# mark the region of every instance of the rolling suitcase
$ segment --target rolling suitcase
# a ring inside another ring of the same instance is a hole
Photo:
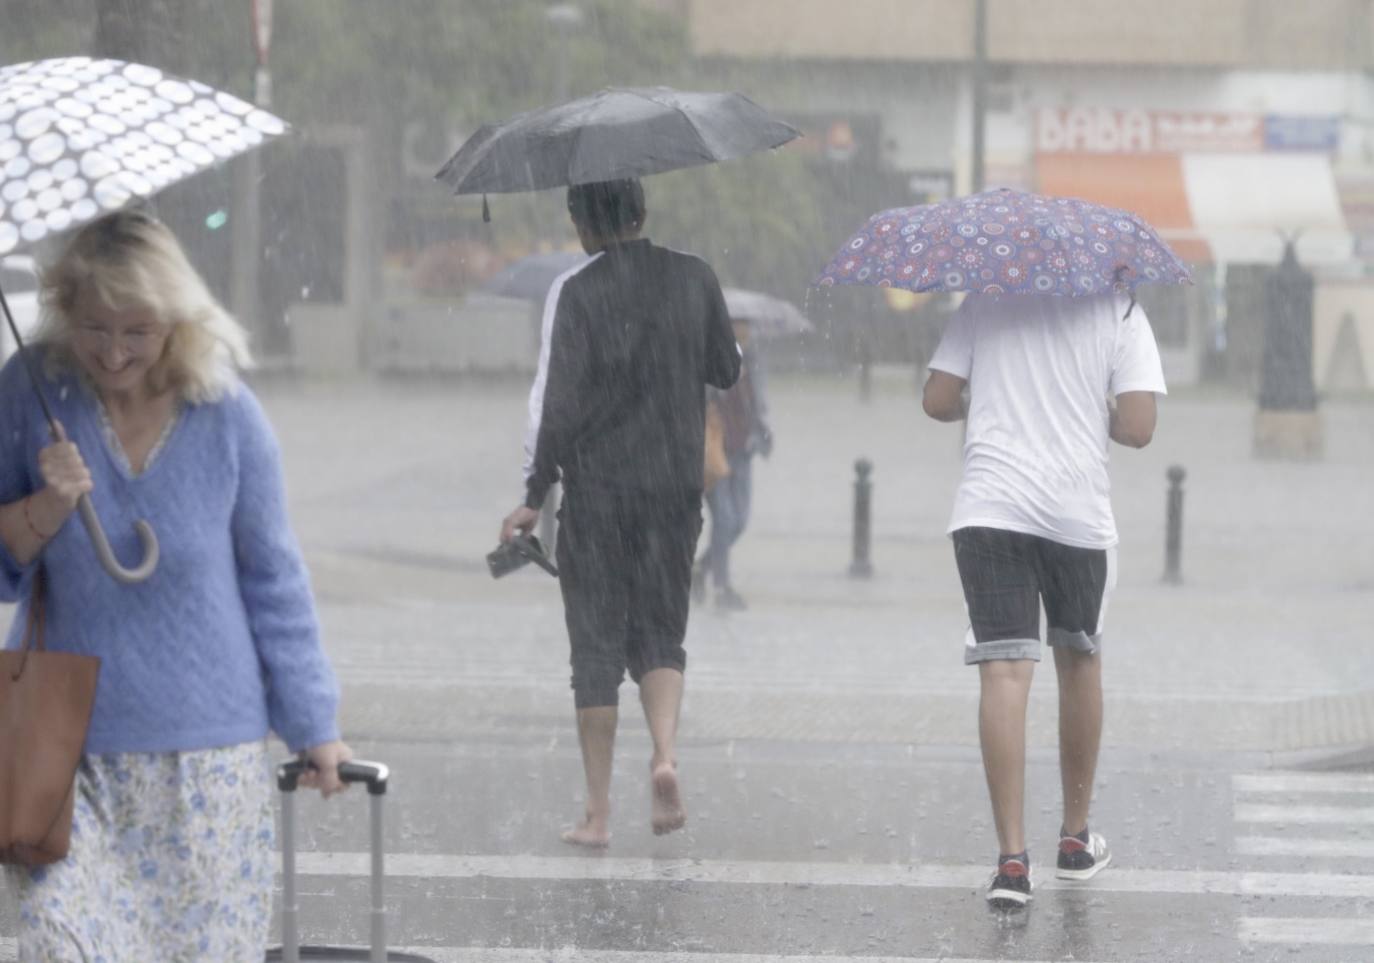
[[[339,778],[346,783],[366,783],[370,804],[371,890],[370,945],[369,949],[320,946],[300,946],[297,925],[295,846],[295,791],[306,764],[298,760],[292,760],[277,767],[277,783],[282,795],[281,818],[281,841],[283,886],[282,927],[282,946],[267,953],[266,960],[286,963],[348,961],[369,961],[373,963],[435,963],[430,958],[404,953],[389,953],[386,948],[385,926],[382,809],[389,774],[386,765],[358,760],[339,766]]]

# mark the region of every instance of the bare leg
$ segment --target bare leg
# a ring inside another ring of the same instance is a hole
[[[583,822],[561,834],[564,841],[572,844],[593,847],[605,847],[609,842],[610,835],[608,826],[610,811],[609,793],[613,760],[614,742],[618,719],[618,709],[614,706],[577,709],[577,722],[587,788],[586,814]]]
[[[1103,713],[1100,655],[1092,655],[1056,646],[1054,650],[1059,689],[1059,727],[1060,763],[1064,806],[1063,831],[1070,834],[1081,832],[1087,824],[1101,736]]]
[[[980,662],[981,697],[979,715],[981,748],[1001,854],[1021,853],[1025,850],[1024,815],[1025,722],[1029,691],[1035,663],[1029,660]]]
[[[650,670],[640,679],[640,696],[654,745],[651,763],[652,797],[651,822],[655,834],[662,835],[682,828],[686,820],[676,773],[675,746],[684,681],[682,672],[671,668]]]

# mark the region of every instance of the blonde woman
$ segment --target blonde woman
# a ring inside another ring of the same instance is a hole
[[[44,320],[34,347],[63,439],[54,442],[17,357],[0,372],[0,600],[21,602],[7,644],[16,645],[40,566],[44,575],[49,646],[101,657],[100,680],[78,780],[71,850],[66,860],[35,871],[8,870],[20,911],[19,953],[21,961],[261,961],[271,916],[273,823],[266,739],[270,729],[319,769],[311,780],[328,796],[340,787],[334,770],[351,752],[337,737],[337,685],[323,652],[307,574],[288,524],[277,445],[261,407],[235,373],[250,362],[243,330],[215,302],[168,229],[146,213],[124,210],[81,229],[42,281]],[[72,509],[89,492],[120,559],[140,557],[133,522],[146,517],[159,535],[162,561],[146,582],[124,586],[104,573]]]

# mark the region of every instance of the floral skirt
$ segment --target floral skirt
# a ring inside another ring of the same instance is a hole
[[[9,866],[7,875],[17,892],[20,923],[18,945],[20,963],[260,963],[264,956],[271,916],[274,877],[272,789],[265,742],[257,742],[210,750],[85,756],[78,771],[71,846],[66,860],[30,871]]]

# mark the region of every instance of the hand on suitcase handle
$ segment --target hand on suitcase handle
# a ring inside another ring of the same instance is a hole
[[[385,795],[390,770],[384,764],[359,760],[339,764],[337,772],[340,780],[345,783],[366,783],[369,795]],[[283,792],[294,792],[301,776],[311,764],[296,757],[280,764],[277,768],[277,781],[279,790]]]

